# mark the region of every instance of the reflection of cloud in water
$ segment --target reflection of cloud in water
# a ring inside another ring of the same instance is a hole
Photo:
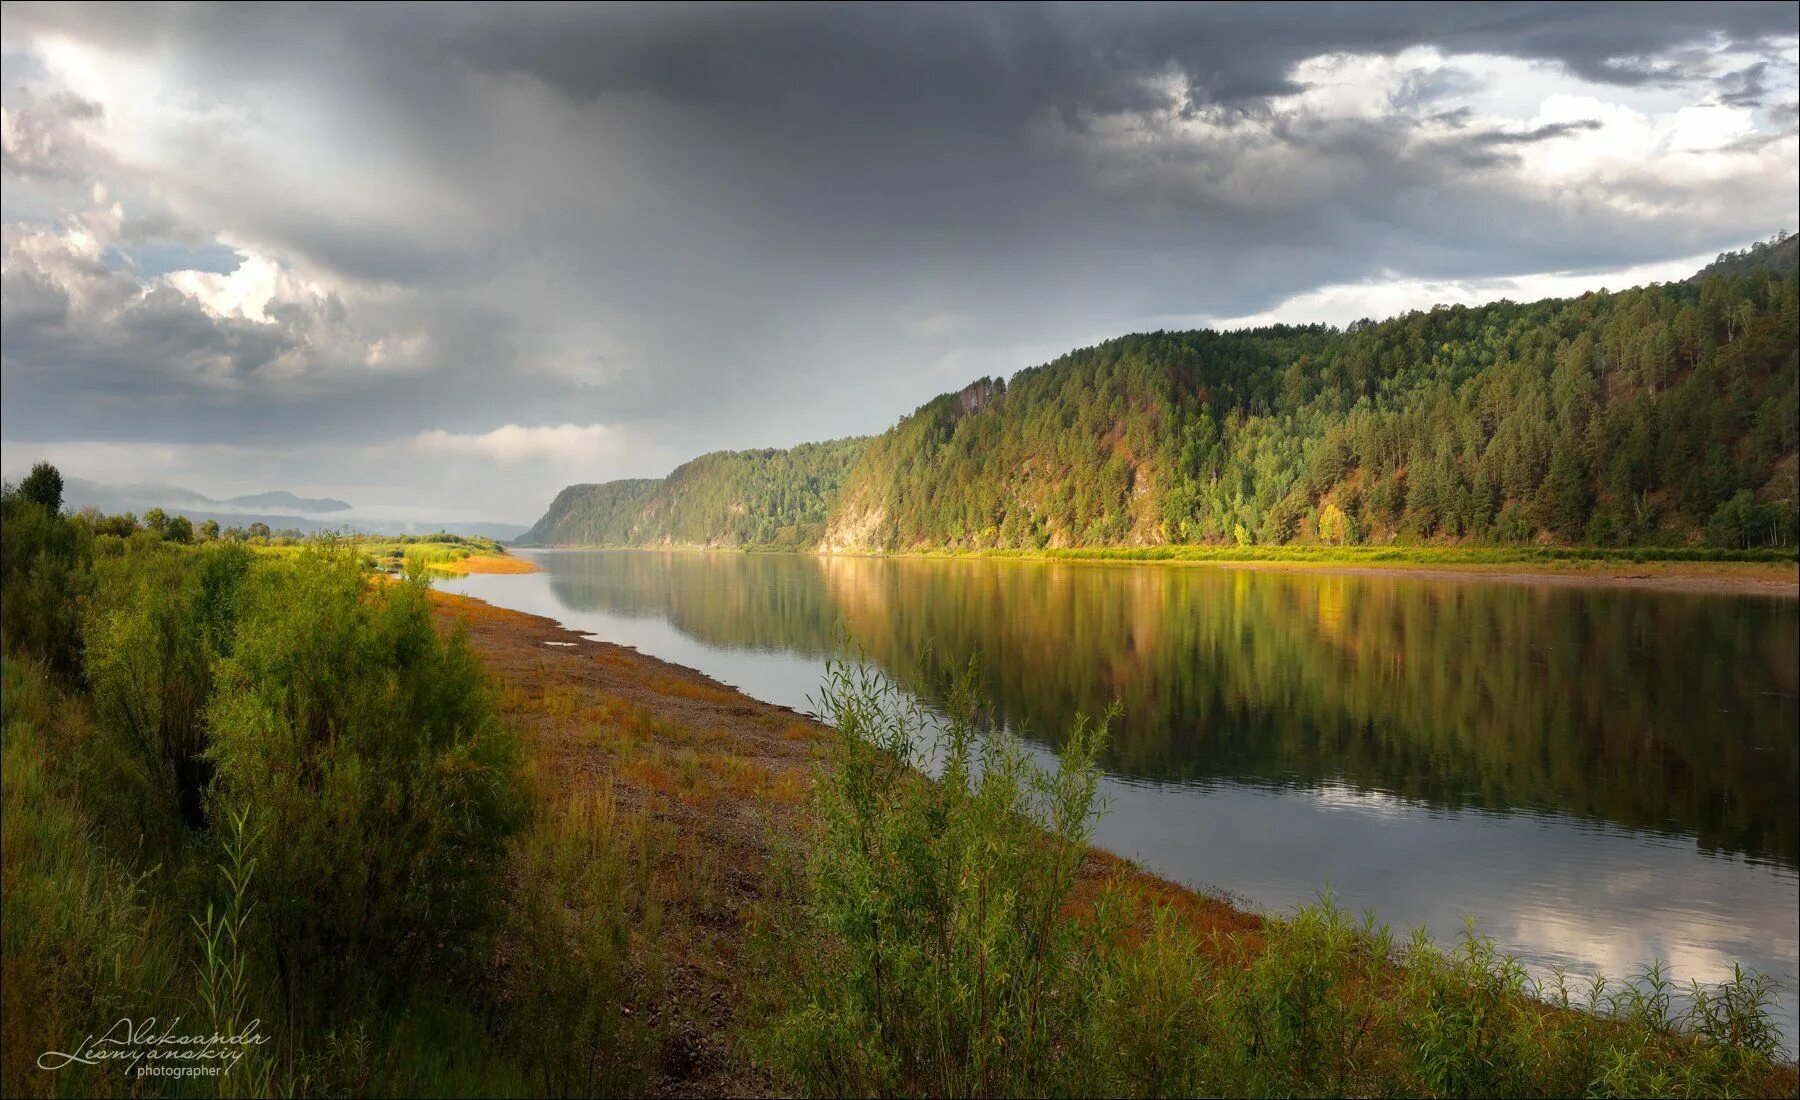
[[[1391,817],[1409,816],[1418,813],[1417,807],[1391,795],[1382,792],[1364,791],[1339,786],[1327,785],[1310,792],[1311,797],[1322,806],[1341,811]]]
[[[1193,886],[1217,885],[1275,911],[1311,901],[1327,883],[1353,911],[1371,907],[1399,929],[1423,925],[1440,941],[1459,935],[1466,916],[1540,975],[1559,965],[1575,976],[1601,971],[1614,978],[1630,976],[1660,958],[1676,981],[1714,982],[1730,977],[1733,961],[1766,972],[1779,981],[1778,1001],[1786,1035],[1800,1033],[1796,972],[1800,970],[1800,876],[1786,869],[1698,851],[1691,843],[1650,838],[1619,828],[1537,814],[1498,814],[1474,811],[1422,813],[1402,800],[1344,790],[1305,792],[1219,784],[1202,791],[1174,786],[1121,788],[1109,781],[1102,789],[1118,795],[1100,826],[1098,841]]]

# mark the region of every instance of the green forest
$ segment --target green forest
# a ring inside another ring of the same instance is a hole
[[[1689,281],[1530,303],[1440,307],[1380,322],[1133,334],[932,400],[875,439],[703,456],[662,479],[569,487],[523,544],[775,546],[889,550],[1199,545],[1484,545],[1790,547],[1796,542],[1798,369],[1795,238],[1785,236],[1721,259]]]
[[[819,541],[843,480],[868,441],[862,438],[850,438],[792,448],[710,453],[686,463],[663,479],[633,479],[569,486],[559,494],[546,514],[515,542],[520,545],[575,544],[609,546],[681,545],[794,548],[810,547]]]

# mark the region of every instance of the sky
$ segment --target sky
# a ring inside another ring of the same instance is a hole
[[[4,6],[0,16],[0,252],[0,469],[14,479],[40,457],[91,481],[165,481],[219,497],[276,488],[434,516],[530,523],[566,483],[662,474],[697,453],[878,432],[934,395],[1135,330],[1377,318],[1445,302],[1518,301],[1685,277],[1719,252],[1800,227],[1800,16],[1787,4],[549,6]]]

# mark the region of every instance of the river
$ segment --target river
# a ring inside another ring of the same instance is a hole
[[[1794,600],[1430,578],[1157,565],[629,551],[524,552],[544,573],[441,580],[438,587],[555,619],[578,631],[699,669],[756,697],[806,710],[841,626],[866,656],[929,702],[949,671],[978,652],[997,713],[1047,756],[1075,715],[1124,704],[1107,757],[1098,843],[1173,879],[1275,911],[1310,900],[1328,884],[1352,910],[1371,908],[1402,931],[1421,924],[1443,941],[1460,934],[1466,917],[1532,968],[1627,976],[1660,959],[1678,982],[1722,980],[1740,963],[1780,982],[1777,1010],[1790,1051],[1800,1028],[1800,611]]]

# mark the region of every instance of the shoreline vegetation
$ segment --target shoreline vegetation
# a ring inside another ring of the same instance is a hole
[[[473,554],[438,566],[432,571],[446,575],[463,576],[474,574],[527,574],[541,571],[541,567],[527,560],[502,551],[498,553],[485,553]]]
[[[510,554],[504,545],[488,538],[461,536],[441,532],[433,535],[392,537],[374,536],[332,536],[328,540],[348,547],[371,567],[385,572],[403,574],[418,568],[431,576],[457,576],[475,573],[518,574],[537,572],[537,566]],[[307,545],[304,540],[291,545]]]
[[[891,1095],[1795,1095],[1762,976],[1744,974],[1716,987],[1677,986],[1658,969],[1604,983],[1534,978],[1475,932],[1445,948],[1321,904],[1260,917],[1165,881],[1091,847],[1096,767],[1110,715],[1075,725],[1056,771],[1041,772],[960,679],[925,778],[925,716],[853,659],[835,664],[817,699],[827,724],[749,697],[694,671],[571,632],[550,620],[430,590],[422,560],[396,582],[356,547],[331,540],[274,548],[99,533],[88,519],[61,515],[49,479],[34,478],[3,495],[0,625],[4,646],[4,1028],[0,1067],[7,1095]],[[262,1034],[218,1079],[138,1079],[123,1060],[45,1069],[38,1056],[150,1016],[222,1036]]]
[[[937,560],[983,560],[1109,564],[1126,563],[1278,569],[1358,575],[1481,580],[1531,584],[1571,584],[1800,598],[1800,561],[1792,550],[1726,551],[1711,549],[1541,547],[1203,547],[1181,546],[1023,550],[813,551],[763,547],[655,546],[566,546],[518,547],[527,552],[561,552],[591,550],[714,553],[816,553],[822,557],[840,556]]]

